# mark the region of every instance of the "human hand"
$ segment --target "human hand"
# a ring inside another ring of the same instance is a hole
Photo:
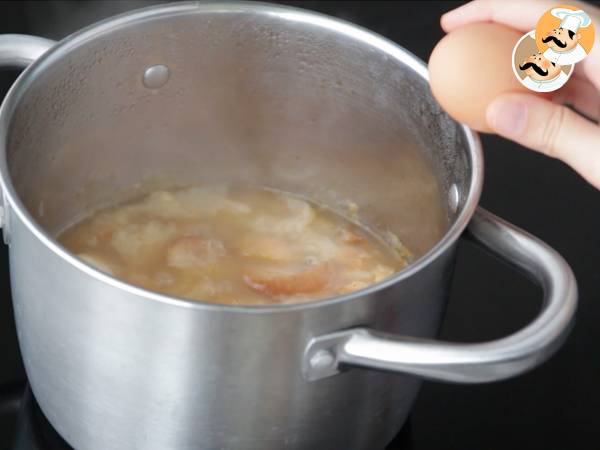
[[[600,30],[596,34],[594,48],[588,57],[576,65],[574,73],[565,86],[554,92],[548,100],[532,94],[512,93],[499,95],[487,108],[487,122],[491,129],[498,134],[530,148],[559,159],[568,164],[594,186],[600,190],[600,127],[597,123],[600,119]],[[475,0],[443,15],[441,19],[441,26],[447,33],[473,22],[494,22],[525,32],[533,30],[542,14],[558,4],[552,1],[542,0],[525,2],[514,0]],[[600,25],[600,8],[580,2],[572,1],[568,4],[584,9],[596,25]],[[579,114],[566,106],[571,105]]]

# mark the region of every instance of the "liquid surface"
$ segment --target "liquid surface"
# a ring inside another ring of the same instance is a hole
[[[352,292],[384,279],[405,266],[411,256],[393,235],[386,235],[386,242],[330,210],[295,196],[261,188],[210,186],[168,191],[158,191],[134,202],[101,210],[61,233],[59,241],[86,262],[105,272],[144,288],[179,297],[225,304],[265,304],[298,302],[329,297]]]

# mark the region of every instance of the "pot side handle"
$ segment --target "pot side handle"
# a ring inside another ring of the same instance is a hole
[[[44,38],[26,35],[14,34],[5,34],[0,36],[0,66],[8,66],[25,68],[30,64],[37,59],[49,49],[55,45],[54,41]]]
[[[44,38],[26,35],[16,34],[5,34],[0,36],[0,67],[10,67],[25,68],[56,44],[54,41]],[[5,217],[4,199],[0,188],[0,227],[4,227]]]
[[[505,379],[522,373],[542,363],[558,349],[570,331],[577,305],[577,285],[572,270],[561,256],[545,243],[479,207],[467,228],[467,236],[530,278],[544,289],[544,301],[540,313],[530,324],[512,335],[498,340],[481,343],[455,343],[393,335],[362,328],[351,329],[314,338],[309,343],[304,353],[303,374],[306,380],[316,380],[337,374],[345,367],[358,367],[391,371],[414,375],[433,380],[461,383],[481,383]]]

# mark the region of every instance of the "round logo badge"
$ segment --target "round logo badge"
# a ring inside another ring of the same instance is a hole
[[[513,50],[512,59],[513,72],[521,84],[530,89],[536,92],[552,92],[562,87],[568,80],[574,70],[574,65],[567,65],[563,66],[552,61],[546,58],[536,45],[536,31],[530,31],[519,40]]]
[[[562,87],[573,73],[575,64],[581,62],[591,51],[594,43],[595,29],[591,19],[585,11],[569,5],[560,5],[546,11],[539,20],[535,29],[526,34],[521,38],[513,49],[512,60],[513,72],[521,84],[536,92],[552,92]]]

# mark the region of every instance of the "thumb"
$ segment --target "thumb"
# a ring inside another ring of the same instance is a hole
[[[568,164],[594,186],[600,190],[600,127],[566,107],[533,95],[511,93],[498,96],[487,108],[487,122],[494,132],[525,146],[561,160]]]

